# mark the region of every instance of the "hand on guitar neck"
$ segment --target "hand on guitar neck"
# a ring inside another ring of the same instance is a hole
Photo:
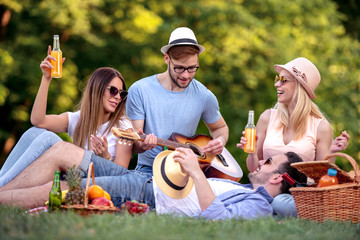
[[[188,148],[192,149],[197,156],[202,169],[207,177],[217,177],[229,179],[236,181],[239,181],[243,174],[241,168],[237,162],[228,151],[224,148],[222,154],[214,155],[208,152],[205,152],[202,150],[212,138],[206,135],[196,135],[192,137],[188,137],[178,133],[172,133],[170,140],[160,139],[162,138],[156,138],[156,145],[163,146],[167,146],[170,150],[174,150],[179,147]],[[129,142],[140,141],[144,141],[147,135],[142,133],[131,132],[119,129],[120,128],[112,128],[111,130],[114,135],[119,138],[121,143],[125,144]]]

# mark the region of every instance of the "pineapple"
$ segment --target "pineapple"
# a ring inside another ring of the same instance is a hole
[[[75,168],[75,164],[72,168],[67,168],[67,172],[66,173],[65,178],[69,187],[69,189],[65,197],[65,204],[68,205],[84,204],[84,201],[85,189],[81,188],[81,182],[82,178],[79,171]]]

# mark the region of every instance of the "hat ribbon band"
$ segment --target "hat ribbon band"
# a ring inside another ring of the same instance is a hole
[[[170,181],[166,175],[165,170],[165,166],[166,156],[163,160],[163,161],[161,165],[161,174],[165,182],[172,188],[176,190],[180,190],[179,191],[185,188],[186,185],[182,187],[181,186],[177,186],[177,185]]]
[[[293,65],[292,70],[296,76],[302,78],[306,83],[307,81],[306,75],[305,73],[301,73],[303,72],[295,66],[294,67]]]
[[[186,38],[181,38],[183,39],[178,39],[171,42],[168,44],[170,45],[182,43],[187,43],[198,44],[197,41],[196,41],[192,39]]]

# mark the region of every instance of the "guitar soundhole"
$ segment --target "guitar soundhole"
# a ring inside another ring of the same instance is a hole
[[[201,149],[200,149],[195,145],[194,145],[190,142],[185,143],[188,144],[190,149],[192,149],[194,153],[199,157],[197,158],[203,159],[207,158],[206,157],[203,153]]]

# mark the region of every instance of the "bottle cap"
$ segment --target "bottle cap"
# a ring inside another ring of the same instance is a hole
[[[337,170],[332,168],[329,168],[328,171],[328,175],[331,176],[336,176],[337,174]]]

